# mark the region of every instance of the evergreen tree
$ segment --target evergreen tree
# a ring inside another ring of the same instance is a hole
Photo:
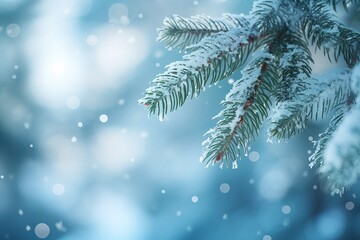
[[[236,161],[240,154],[248,151],[251,142],[256,139],[263,124],[267,118],[267,133],[271,139],[287,139],[307,128],[308,122],[320,120],[329,114],[334,114],[329,126],[314,143],[316,151],[310,156],[310,167],[317,166],[320,175],[324,177],[331,192],[340,194],[355,182],[360,172],[360,126],[356,123],[360,118],[360,67],[355,67],[360,58],[360,34],[340,22],[336,14],[337,8],[340,4],[347,12],[349,8],[359,7],[360,0],[256,0],[250,14],[225,14],[218,18],[199,15],[188,18],[173,16],[164,20],[164,26],[160,28],[158,40],[167,44],[167,48],[178,48],[186,53],[181,60],[169,64],[165,72],[156,76],[139,103],[145,105],[150,114],[155,114],[162,118],[169,112],[175,110],[184,104],[186,100],[198,96],[204,88],[222,80],[241,70],[241,78],[234,82],[233,87],[222,102],[223,109],[215,118],[220,119],[215,127],[207,132],[201,159],[206,165],[215,164],[237,167]],[[314,75],[311,66],[313,62],[310,48],[320,49],[329,61],[338,61],[341,57],[346,64],[330,74],[324,75]]]

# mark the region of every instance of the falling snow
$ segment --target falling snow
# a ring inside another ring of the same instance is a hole
[[[272,237],[269,235],[265,235],[263,238],[263,240],[272,240]]]
[[[19,208],[18,213],[20,216],[24,215],[24,212],[21,208],[20,210]]]
[[[86,43],[90,46],[95,46],[98,42],[98,37],[95,35],[89,35],[86,39]]]
[[[349,201],[350,202],[346,202],[345,207],[346,209],[350,211],[354,209],[355,208],[355,204],[353,202]]]
[[[40,223],[38,224],[37,224],[34,230],[37,237],[43,239],[44,239],[48,237],[50,233],[50,229],[48,225],[44,223]]]
[[[261,155],[257,152],[255,151],[251,151],[253,152],[250,152],[248,156],[249,156],[250,161],[255,162],[257,162],[259,160],[260,156]]]
[[[20,35],[21,29],[19,25],[15,23],[12,23],[8,25],[6,29],[6,33],[10,38],[14,38],[18,37],[19,33]]]
[[[0,51],[4,60],[0,68],[0,108],[3,117],[0,121],[0,128],[3,139],[0,149],[0,231],[0,239],[90,239],[94,236],[101,239],[151,239],[158,234],[164,239],[193,238],[205,231],[209,240],[218,239],[219,229],[226,234],[224,239],[234,236],[242,238],[233,228],[240,220],[246,220],[244,226],[239,226],[248,239],[269,240],[294,236],[315,236],[321,239],[343,239],[341,234],[357,227],[356,222],[349,220],[357,216],[356,195],[339,199],[340,203],[334,210],[324,208],[314,216],[298,209],[313,209],[313,203],[306,200],[311,195],[321,196],[316,203],[326,206],[334,202],[312,178],[312,171],[305,171],[294,158],[284,160],[272,154],[285,145],[271,145],[269,151],[257,142],[257,151],[245,149],[243,161],[228,162],[231,170],[209,170],[198,164],[191,165],[199,149],[194,125],[208,126],[199,119],[219,108],[217,96],[211,94],[198,99],[199,106],[184,108],[184,113],[167,115],[161,129],[139,109],[134,101],[141,93],[138,88],[155,72],[165,68],[164,60],[177,57],[178,49],[169,47],[170,53],[162,50],[163,45],[154,43],[155,28],[160,26],[162,17],[173,13],[190,11],[189,6],[180,1],[144,1],[141,5],[135,1],[118,1],[100,5],[91,0],[73,1],[69,0],[39,1],[35,4],[24,0],[0,2],[0,12],[4,20],[0,29]],[[236,4],[226,0],[198,1],[189,2],[195,13],[215,14],[234,25],[241,15],[219,14],[224,11],[231,12]],[[214,87],[222,91],[237,86],[237,75]],[[301,142],[309,155],[308,145],[316,139],[318,129],[303,137],[309,141]],[[236,12],[245,12],[252,6],[252,1],[244,1],[237,7]],[[238,44],[245,40],[247,31],[238,31]],[[210,37],[215,40],[231,42],[225,31],[222,38]],[[285,149],[290,152],[298,147],[289,142]],[[299,217],[310,224],[298,228]],[[323,30],[328,34],[337,33],[337,27]],[[359,89],[359,82],[353,82],[354,93]],[[208,59],[204,58],[194,65],[206,64]],[[227,126],[234,126],[238,118]],[[300,176],[299,181],[294,181],[294,176]],[[29,14],[34,5],[37,10]],[[218,53],[216,48],[210,57]],[[239,108],[237,115],[244,113]],[[21,196],[14,201],[13,196]]]
[[[52,190],[54,194],[54,195],[59,196],[63,195],[65,192],[65,188],[63,184],[54,184]]]
[[[192,196],[191,200],[193,203],[197,203],[199,199],[198,196]]]
[[[64,225],[62,221],[58,221],[60,222],[56,222],[55,225],[56,229],[61,232],[66,232],[67,230],[64,226]]]
[[[124,24],[124,25],[128,24],[128,13],[129,11],[126,5],[121,3],[115,3],[109,8],[108,12],[109,22],[115,24]]]
[[[68,98],[67,101],[67,107],[72,110],[75,110],[79,108],[80,106],[80,100],[79,98],[75,96],[72,96]]]
[[[220,186],[220,192],[223,193],[228,193],[230,190],[230,185],[226,183],[222,183]]]
[[[290,214],[291,210],[291,207],[288,205],[284,205],[281,210],[282,210],[282,213],[288,215],[286,214]]]
[[[105,114],[101,114],[99,117],[100,122],[102,123],[106,123],[108,120],[108,116]]]

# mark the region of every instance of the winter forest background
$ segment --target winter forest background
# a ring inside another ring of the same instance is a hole
[[[132,1],[64,0],[0,0],[0,239],[58,239],[62,240],[163,239],[317,239],[360,239],[359,184],[355,185],[340,198],[324,192],[316,172],[308,168],[308,157],[312,150],[312,141],[324,130],[329,119],[313,124],[302,134],[285,143],[268,143],[264,134],[253,146],[248,156],[243,156],[236,169],[205,168],[199,161],[203,133],[213,126],[212,117],[221,110],[219,103],[231,87],[232,79],[222,82],[161,121],[155,117],[148,118],[147,113],[137,102],[153,77],[164,70],[165,65],[180,58],[178,52],[165,50],[164,45],[156,42],[156,28],[160,27],[163,19],[174,14],[185,16],[200,14],[219,16],[224,12],[249,13],[253,1],[241,0],[143,0]],[[319,57],[313,69],[318,72],[325,71],[333,67]]]

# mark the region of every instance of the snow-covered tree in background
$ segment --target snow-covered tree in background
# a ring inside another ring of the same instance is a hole
[[[199,15],[188,18],[173,16],[164,20],[164,26],[159,29],[159,40],[166,43],[168,48],[178,48],[186,53],[181,61],[170,63],[165,72],[156,76],[139,103],[146,106],[150,114],[156,114],[161,118],[183,105],[187,99],[195,97],[208,86],[212,85],[230,76],[236,71],[241,70],[241,78],[234,82],[233,87],[222,102],[223,109],[215,118],[220,119],[215,127],[207,132],[201,159],[206,165],[215,164],[237,167],[236,162],[242,152],[246,154],[252,141],[256,139],[265,120],[267,120],[267,133],[271,139],[287,139],[307,128],[308,121],[317,121],[329,114],[334,115],[327,129],[315,143],[316,150],[310,158],[310,167],[318,166],[320,175],[324,177],[331,192],[340,194],[355,182],[360,171],[360,126],[357,122],[360,118],[360,67],[355,67],[360,58],[360,34],[342,24],[337,17],[336,13],[338,5],[342,5],[345,10],[355,7],[359,8],[360,0],[257,0],[249,14],[225,14],[219,18],[214,18],[203,15]],[[341,57],[347,65],[326,75],[316,75],[312,73],[313,60],[310,48],[321,50],[329,61],[338,61]]]

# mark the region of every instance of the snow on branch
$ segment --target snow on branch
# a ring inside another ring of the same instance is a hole
[[[345,190],[355,183],[360,173],[360,127],[359,123],[360,115],[360,109],[359,105],[354,105],[348,114],[346,110],[349,109],[349,103],[344,103],[341,109],[338,110],[336,115],[332,120],[328,129],[322,134],[320,134],[320,139],[315,142],[316,150],[310,157],[310,167],[319,166],[318,171],[324,180],[325,180],[326,186],[333,194],[343,194]],[[360,92],[360,65],[354,69],[352,79],[352,89],[354,93],[359,94]],[[358,95],[356,102],[360,102],[360,96]]]
[[[228,167],[230,161],[234,162],[232,167],[236,167],[236,160],[242,151],[246,152],[250,142],[256,138],[258,134],[263,120],[266,116],[271,105],[271,101],[267,96],[278,79],[277,74],[271,62],[274,58],[269,54],[265,54],[253,60],[244,70],[242,78],[235,82],[232,88],[222,103],[224,108],[215,118],[222,118],[213,129],[209,130],[205,135],[210,136],[203,143],[205,147],[200,161],[204,161],[207,165],[216,163],[225,160]]]
[[[345,190],[355,183],[360,173],[360,127],[359,123],[360,115],[360,109],[357,105],[350,113],[345,116],[343,121],[333,134],[325,149],[323,165],[319,168],[319,172],[323,177],[332,193],[342,194]]]
[[[360,1],[358,0],[326,0],[327,3],[332,5],[334,10],[336,11],[337,9],[337,4],[338,6],[341,2],[341,4],[346,11],[348,11],[349,6],[354,5],[352,4],[360,3]]]
[[[164,26],[160,28],[158,40],[165,43],[170,48],[178,48],[186,53],[182,59],[168,65],[165,72],[157,75],[146,90],[145,95],[139,102],[145,106],[150,114],[156,114],[161,118],[169,112],[175,110],[184,104],[186,100],[198,96],[205,87],[216,83],[244,67],[241,78],[236,82],[222,103],[224,108],[216,117],[220,119],[215,127],[208,132],[201,159],[207,166],[217,163],[223,165],[236,167],[236,162],[241,153],[246,153],[251,141],[255,140],[265,119],[270,119],[267,134],[278,139],[286,139],[305,129],[309,120],[317,121],[328,114],[334,114],[329,126],[315,144],[316,151],[310,158],[310,167],[318,166],[320,174],[326,178],[330,191],[340,193],[355,182],[360,172],[360,129],[356,123],[360,117],[360,89],[359,70],[354,71],[352,81],[350,72],[360,62],[360,33],[342,24],[337,16],[336,6],[342,4],[346,10],[352,6],[360,5],[360,0],[255,0],[249,15],[235,14],[225,14],[219,18],[200,15],[188,18],[176,16],[164,19]],[[312,71],[313,60],[309,48],[321,49],[330,62],[343,57],[348,67],[339,66],[339,72],[330,76],[313,76]]]
[[[347,104],[342,104],[337,110],[335,114],[330,121],[329,127],[328,127],[323,133],[319,134],[319,138],[317,141],[313,141],[315,149],[313,153],[309,158],[309,162],[310,162],[309,166],[310,168],[319,167],[323,164],[324,160],[324,151],[328,143],[331,138],[333,133],[336,129],[343,119],[344,115],[345,112],[348,111],[348,106],[345,105]]]
[[[316,121],[324,118],[328,113],[342,104],[346,103],[351,96],[350,81],[351,74],[349,70],[345,71],[341,70],[340,72],[331,72],[328,74],[305,79],[307,88],[302,91],[299,91],[297,95],[289,101],[285,101],[278,103],[271,116],[271,122],[268,134],[276,137],[279,139],[288,138],[306,129],[308,120],[312,120]]]
[[[301,22],[302,26],[302,31],[306,33],[306,37],[310,40],[311,44],[316,46],[316,48],[323,50],[324,55],[326,55],[330,61],[333,59],[338,60],[341,54],[349,67],[353,67],[360,60],[360,34],[347,28],[340,23],[335,15],[330,11],[330,7],[323,1],[315,1],[309,7],[309,11],[304,16]]]
[[[278,55],[279,61],[279,66],[282,70],[281,77],[281,81],[277,85],[273,94],[275,97],[277,102],[287,101],[292,99],[300,92],[307,88],[306,83],[306,79],[311,76],[311,70],[310,63],[313,62],[310,51],[304,40],[300,35],[295,32],[288,32],[282,40],[281,45],[277,48],[281,48]]]
[[[185,18],[174,14],[171,18],[165,18],[163,22],[163,26],[158,29],[158,41],[165,42],[168,48],[180,48],[180,50],[186,49],[189,45],[195,44],[205,37],[218,33],[222,32],[226,32],[232,29],[237,28],[249,28],[249,23],[247,17],[243,15],[223,14],[222,18],[212,18],[208,16],[204,15],[197,15],[190,18]]]
[[[152,82],[152,86],[147,89],[145,93],[145,97],[139,100],[140,103],[148,107],[150,114],[156,114],[162,117],[169,112],[176,109],[183,104],[188,97],[192,98],[200,93],[207,84],[211,85],[231,75],[237,69],[244,64],[250,55],[266,41],[266,38],[256,36],[247,29],[233,29],[233,30],[205,38],[197,45],[192,46],[197,49],[184,56],[182,61],[174,62],[167,66],[166,72],[158,75]]]

